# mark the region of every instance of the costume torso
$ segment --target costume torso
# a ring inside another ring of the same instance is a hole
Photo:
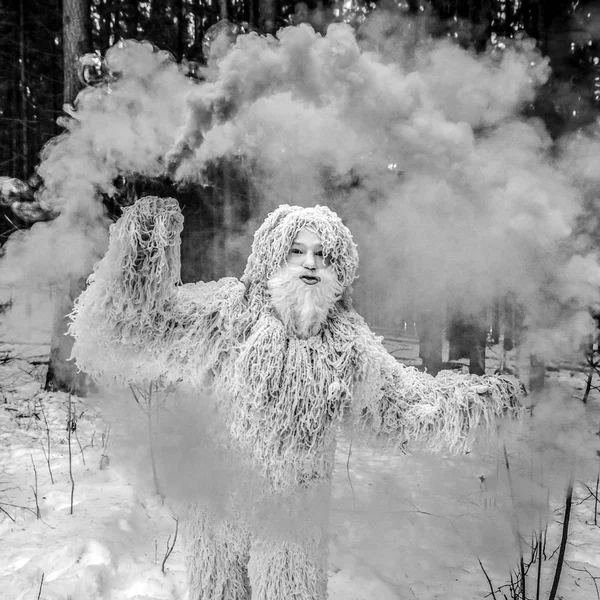
[[[252,455],[256,465],[260,465],[273,487],[279,489],[330,476],[332,471],[335,447],[335,427],[351,394],[355,353],[347,340],[343,344],[336,334],[340,318],[339,314],[328,320],[319,333],[305,340],[288,336],[282,323],[273,315],[268,312],[261,315],[251,330],[250,336],[233,351],[219,374],[216,387],[229,396],[228,415],[232,437],[241,447]]]

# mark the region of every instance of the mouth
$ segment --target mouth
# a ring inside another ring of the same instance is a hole
[[[309,285],[313,285],[317,284],[320,280],[320,277],[307,275],[305,275],[300,277],[300,278],[305,284]]]

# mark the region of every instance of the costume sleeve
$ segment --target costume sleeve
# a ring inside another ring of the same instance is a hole
[[[387,352],[379,339],[363,324],[357,347],[357,373],[355,379],[351,410],[361,427],[395,445],[416,443],[434,451],[445,450],[455,452],[467,449],[477,428],[482,428],[488,432],[492,430],[497,420],[502,417],[521,418],[524,410],[522,402],[524,393],[518,381],[508,376],[480,376],[459,374],[449,371],[442,371],[435,377],[414,367],[402,365]]]
[[[138,384],[160,379],[167,384],[182,379],[200,385],[205,374],[216,366],[222,353],[227,351],[234,336],[235,314],[242,308],[245,285],[233,278],[226,278],[216,282],[180,285],[180,236],[183,226],[183,218],[176,200],[147,197],[141,199],[125,211],[121,219],[111,226],[108,251],[89,278],[87,287],[76,301],[71,317],[70,332],[75,339],[72,355],[79,367],[103,383]]]

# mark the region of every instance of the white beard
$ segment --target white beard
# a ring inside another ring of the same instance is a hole
[[[268,287],[271,298],[271,302],[277,314],[289,331],[298,337],[304,339],[316,334],[326,320],[330,310],[341,296],[343,289],[331,268],[320,269],[315,273],[321,280],[313,285],[308,285],[301,280],[299,276],[308,274],[307,270],[301,266],[293,265],[284,265],[277,274],[268,281]]]

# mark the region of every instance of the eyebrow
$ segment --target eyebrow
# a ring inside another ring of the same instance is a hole
[[[307,245],[300,242],[293,242],[292,245],[292,247],[297,246],[304,248],[308,247],[307,246]],[[314,247],[323,249],[322,243],[319,243]]]

